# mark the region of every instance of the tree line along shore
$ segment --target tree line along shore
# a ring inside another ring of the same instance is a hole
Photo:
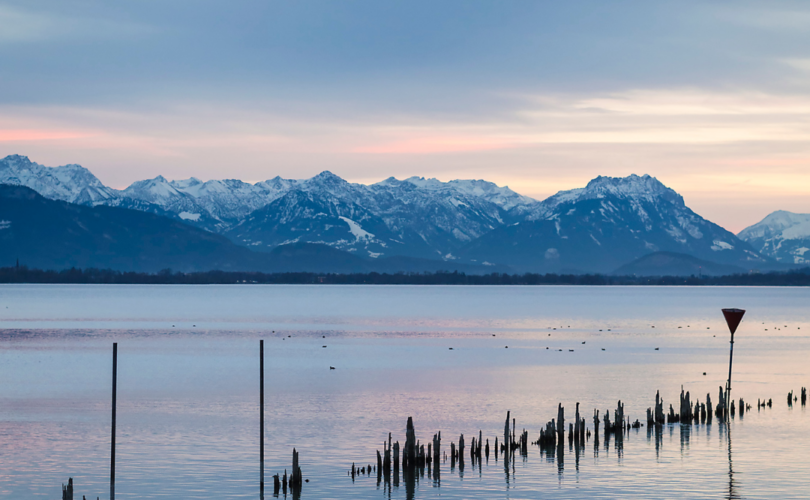
[[[494,273],[481,275],[467,274],[461,272],[389,273],[353,273],[347,274],[299,272],[272,273],[213,271],[185,273],[166,269],[156,273],[126,272],[107,269],[85,269],[45,270],[14,266],[0,268],[0,283],[7,284],[19,283],[40,284],[315,284],[426,285],[523,285],[652,286],[810,286],[810,268],[780,272],[737,274],[722,276],[620,276],[597,274],[516,274]]]

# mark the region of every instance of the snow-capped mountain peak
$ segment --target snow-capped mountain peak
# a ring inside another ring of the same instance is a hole
[[[770,214],[761,221],[745,229],[738,234],[739,238],[747,242],[763,254],[774,258],[779,261],[800,264],[810,263],[810,214],[800,214],[784,211],[777,211]]]
[[[472,197],[481,198],[497,205],[505,210],[509,210],[517,206],[534,204],[538,201],[513,191],[506,186],[500,187],[494,183],[483,180],[454,180],[443,182],[435,178],[427,178],[414,176],[402,181],[413,185],[420,189],[428,191],[452,191]],[[397,181],[393,177],[382,182]]]
[[[762,221],[747,228],[740,232],[738,236],[742,239],[747,240],[759,238],[768,238],[779,236],[784,239],[795,239],[810,238],[810,214],[798,214],[781,210],[772,213],[765,217]]]
[[[184,195],[174,185],[165,179],[162,175],[158,175],[156,178],[133,182],[130,186],[123,190],[122,194],[127,197],[134,198],[151,203],[155,203],[161,205],[165,203],[165,201],[175,197],[181,197]]]
[[[633,174],[626,177],[615,177],[599,176],[593,179],[583,188],[560,192],[551,199],[557,198],[561,201],[574,201],[586,199],[595,199],[604,198],[609,196],[649,201],[651,202],[666,201],[680,206],[684,205],[683,198],[673,190],[667,187],[655,178],[646,174],[642,176]]]
[[[70,164],[58,167],[47,167],[31,161],[27,156],[19,155],[10,155],[0,160],[0,183],[28,186],[47,198],[83,204],[93,204],[103,202],[118,196],[116,191],[103,185],[90,171],[77,164]]]

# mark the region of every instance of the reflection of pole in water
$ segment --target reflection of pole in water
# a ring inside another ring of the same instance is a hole
[[[557,456],[558,474],[562,474],[564,470],[564,447],[563,440],[559,440],[557,444],[557,451],[556,449]]]
[[[728,495],[727,497],[729,500],[741,498],[735,490],[736,484],[735,484],[733,468],[732,457],[732,447],[730,433],[730,428],[726,426],[721,426],[721,434],[722,432],[722,428],[726,427],[726,435],[728,447],[728,459],[729,471],[728,469],[729,483]]]

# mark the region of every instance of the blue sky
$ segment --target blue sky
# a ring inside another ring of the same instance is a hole
[[[81,163],[115,188],[158,174],[171,178],[238,178],[255,181],[276,176],[305,178],[327,169],[352,181],[373,182],[389,177],[485,178],[538,198],[581,185],[597,175],[652,174],[681,193],[697,212],[735,231],[777,209],[810,212],[810,4],[799,2],[498,1],[383,2],[377,1],[121,1],[0,1],[0,154],[22,153],[43,164]]]

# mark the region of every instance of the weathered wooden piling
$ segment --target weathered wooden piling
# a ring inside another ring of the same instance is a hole
[[[117,343],[113,343],[113,356],[112,379],[112,403],[111,426],[111,460],[110,483],[110,500],[115,500],[115,455],[116,433],[116,419],[117,397]]]
[[[406,468],[415,466],[416,453],[417,451],[416,447],[417,445],[414,426],[412,417],[409,416],[406,425],[406,437],[405,446],[403,452],[403,467]]]
[[[801,405],[804,406],[806,405],[807,397],[807,389],[804,387],[802,387],[801,390]]]
[[[709,393],[707,393],[706,400],[706,423],[710,425],[712,421],[713,409],[711,398]]]
[[[73,481],[70,477],[66,485],[62,483],[62,500],[73,500],[74,492]]]
[[[660,391],[656,392],[655,406],[653,414],[653,422],[657,425],[661,425],[665,424],[665,416],[663,408],[663,400],[660,396]]]
[[[617,438],[622,438],[624,433],[624,424],[625,420],[624,409],[624,405],[620,399],[617,403],[617,407],[614,413],[614,426],[612,430],[616,434]]]
[[[728,407],[727,403],[725,399],[725,392],[721,386],[719,389],[719,400],[717,405],[715,409],[715,415],[719,422],[725,422],[727,415]]]
[[[273,475],[274,483],[274,495],[278,495],[281,488],[281,482],[278,474]]]
[[[464,449],[465,447],[464,436],[462,433],[459,438],[459,445],[458,453],[459,463],[460,467],[463,467],[464,461]]]
[[[558,403],[557,426],[557,442],[562,444],[564,437],[564,409],[560,403]]]
[[[487,461],[489,460],[490,448],[489,441],[487,437],[485,448],[485,457]]]
[[[792,390],[788,393],[787,397],[787,401],[788,407],[792,407],[793,405],[793,392]]]
[[[384,441],[384,449],[383,468],[386,482],[390,481],[391,469],[391,461],[392,443],[391,445],[392,437],[390,431],[389,433],[387,445]]]
[[[393,446],[393,460],[395,475],[398,475],[400,464],[400,446],[398,441],[396,441]]]
[[[689,391],[684,392],[684,389],[682,385],[681,389],[680,400],[680,406],[679,410],[678,421],[683,424],[689,424],[693,421],[692,405]]]
[[[522,455],[527,455],[528,451],[528,431],[524,428],[519,440],[518,446],[520,450]]]
[[[512,417],[512,431],[510,435],[511,439],[510,444],[510,450],[514,450],[516,447],[515,437],[516,435],[516,418]]]
[[[433,436],[433,460],[436,468],[439,466],[440,458],[441,432],[439,432]]]
[[[299,489],[303,483],[301,470],[299,466],[299,455],[295,448],[293,449],[292,464],[292,471],[289,480],[289,484],[290,488],[295,489]]]
[[[739,401],[739,415],[742,419],[744,417],[745,409],[745,404],[743,398],[740,398]]]

